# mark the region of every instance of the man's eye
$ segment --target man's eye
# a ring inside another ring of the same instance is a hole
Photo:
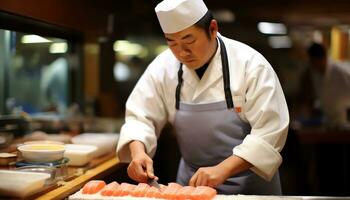
[[[172,46],[176,46],[176,42],[168,42],[168,45],[174,47]]]
[[[195,40],[191,40],[191,41],[186,42],[186,44],[192,44],[196,41]]]

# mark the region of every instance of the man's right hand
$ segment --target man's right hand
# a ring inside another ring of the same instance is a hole
[[[138,182],[146,182],[149,178],[153,179],[154,178],[159,179],[154,175],[153,168],[153,162],[151,158],[146,154],[144,144],[139,141],[133,141],[129,144],[129,148],[131,153],[132,160],[129,165],[127,170],[129,177]]]

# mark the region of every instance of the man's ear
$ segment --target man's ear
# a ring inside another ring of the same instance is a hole
[[[218,25],[216,20],[214,18],[213,21],[212,19],[209,27],[209,30],[212,36],[213,34],[214,38],[216,38],[218,30]]]

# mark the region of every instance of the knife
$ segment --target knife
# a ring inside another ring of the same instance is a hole
[[[153,178],[148,178],[147,183],[149,185],[155,187],[160,190],[161,189],[159,184],[155,178],[151,179]]]

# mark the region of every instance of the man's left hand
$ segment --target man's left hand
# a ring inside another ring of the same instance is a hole
[[[215,187],[223,183],[229,176],[229,172],[221,167],[220,165],[216,165],[216,166],[209,167],[205,167],[199,168],[189,181],[189,185],[192,186],[196,187],[197,186],[204,186]]]

